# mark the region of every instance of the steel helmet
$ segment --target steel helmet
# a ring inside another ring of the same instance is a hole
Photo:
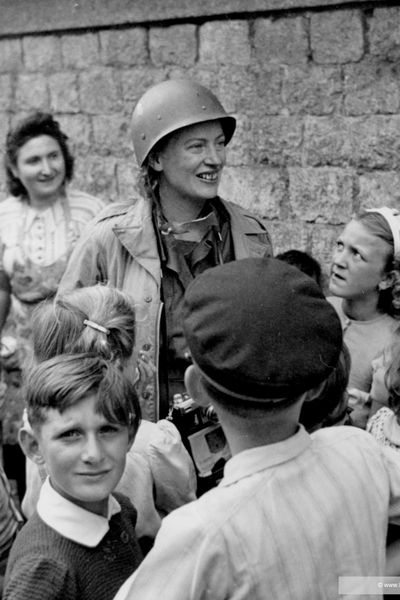
[[[153,86],[140,98],[133,112],[131,124],[134,149],[138,164],[142,166],[152,148],[165,136],[183,127],[211,120],[220,119],[227,143],[232,138],[236,125],[236,119],[232,116],[228,115],[216,96],[208,89],[196,82],[185,79],[175,79],[162,82]]]

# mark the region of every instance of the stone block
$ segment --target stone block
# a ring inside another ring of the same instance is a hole
[[[12,107],[13,89],[11,76],[5,74],[0,76],[0,102],[1,110],[4,111],[10,110]]]
[[[282,89],[282,82],[284,78],[285,68],[279,65],[272,64],[253,66],[250,72],[254,75],[254,90],[253,88],[254,103],[246,107],[250,114],[259,115],[259,117],[266,115],[275,115],[283,112]],[[245,103],[242,108],[246,108]]]
[[[284,173],[278,169],[270,169],[259,167],[225,167],[222,177],[219,193],[224,199],[234,202],[238,204],[261,217],[275,218],[279,218],[280,210],[280,206],[284,201],[286,197],[286,183]]]
[[[142,27],[133,27],[135,28],[106,30],[99,32],[101,58],[104,65],[114,65],[134,66],[148,62],[147,36],[146,29]]]
[[[342,97],[342,76],[339,68],[335,67],[312,65],[306,66],[290,66],[286,67],[282,85],[282,89],[283,105],[289,114],[299,114],[326,115],[334,113],[339,109]]]
[[[22,44],[20,39],[0,39],[0,72],[6,72],[13,71],[21,69],[22,65]]]
[[[389,61],[398,61],[400,58],[400,7],[375,7],[369,26],[369,36],[370,54],[377,55]]]
[[[112,157],[102,157],[92,154],[81,158],[77,164],[75,179],[75,186],[108,202],[118,200],[116,172],[117,160]]]
[[[388,206],[396,208],[400,207],[400,175],[398,171],[373,171],[369,173],[363,173],[359,178],[359,189],[358,198],[359,206],[363,208],[369,208],[381,206]]]
[[[82,111],[91,114],[111,114],[122,109],[122,101],[118,76],[111,68],[95,68],[79,74],[79,86],[81,105]]]
[[[283,68],[278,65],[266,65],[262,67],[255,65],[244,67],[230,65],[219,68],[217,87],[214,91],[228,112],[242,112],[250,116],[256,116],[260,118],[265,115],[278,115],[282,109],[281,91],[283,74]]]
[[[139,170],[134,160],[132,154],[132,159],[120,159],[117,163],[117,180],[118,198],[120,201],[127,202],[134,195],[136,187]]]
[[[288,250],[295,249],[307,251],[311,234],[311,226],[304,222],[287,218],[285,219],[263,220],[264,224],[269,232],[272,240],[274,256],[275,255]]]
[[[123,156],[129,156],[133,158],[133,150],[130,131],[130,122],[124,114],[115,114],[111,115],[94,116],[92,119],[93,129],[93,149],[95,153],[104,156],[111,155],[120,157]]]
[[[313,166],[328,165],[339,166],[350,164],[352,153],[351,139],[350,135],[352,118],[338,117],[325,117],[310,117],[305,120],[303,161],[305,165]]]
[[[49,97],[47,85],[47,79],[44,75],[37,73],[39,74],[24,74],[18,75],[16,79],[15,100],[15,104],[14,109],[22,111],[43,110],[49,110]]]
[[[68,137],[68,143],[74,156],[76,157],[76,168],[82,157],[92,150],[92,130],[90,117],[81,114],[65,115],[66,114],[57,116],[62,129]]]
[[[146,67],[137,67],[125,70],[121,75],[121,84],[122,96],[125,107],[129,114],[130,115],[139,98],[153,85],[166,79],[164,72],[151,66]]]
[[[275,20],[260,18],[255,20],[253,31],[253,43],[255,55],[261,65],[269,63],[288,64],[303,64],[307,63],[309,52],[309,46],[305,19],[301,16],[297,17],[279,18]]]
[[[345,223],[350,219],[352,212],[355,178],[355,171],[336,168],[321,168],[289,168],[289,193],[291,213],[299,219],[312,223],[318,223],[341,224]]]
[[[306,120],[304,151],[305,164],[314,166],[325,165],[339,166],[348,165],[359,168],[376,169],[392,169],[400,166],[400,115],[373,115],[361,117],[338,117],[334,119],[312,117]]]
[[[400,101],[399,80],[399,68],[397,64],[390,63],[377,59],[370,59],[359,63],[346,65],[343,67],[344,71],[344,105],[346,113],[350,115],[362,115],[374,113],[378,113],[382,114],[399,112]]]
[[[219,85],[221,77],[220,76],[220,70],[218,66],[214,65],[204,65],[198,62],[194,66],[183,70],[181,67],[171,67],[164,70],[164,72],[168,74],[168,78],[174,79],[175,78],[192,78],[210,89],[213,93],[218,94]],[[230,66],[225,66],[220,68],[227,70]]]
[[[38,36],[27,36],[22,38],[22,43],[24,60],[24,64],[27,71],[38,71],[45,72],[57,70],[61,68],[61,47],[59,37],[52,35],[42,35]]]
[[[250,64],[251,60],[251,51],[249,35],[249,22],[240,20],[236,21],[213,21],[206,23],[199,28],[199,63],[223,65],[228,64],[244,66]]]
[[[50,102],[51,110],[55,112],[62,112],[77,113],[80,109],[77,76],[73,71],[53,74],[48,76],[48,85],[50,96]]]
[[[62,60],[64,68],[79,69],[83,69],[92,66],[101,64],[100,55],[100,48],[98,34],[85,32],[84,34],[69,34],[61,37],[61,46]]]
[[[310,34],[312,57],[315,62],[327,64],[332,63],[338,63],[340,64],[360,60],[364,53],[364,38],[362,16],[361,10],[338,10],[336,11],[325,11],[312,13],[310,19]]]
[[[0,150],[3,154],[5,147],[5,143],[7,134],[9,130],[10,125],[10,121],[9,116],[6,112],[0,112]],[[4,169],[1,169],[0,176],[0,184],[3,183],[5,187],[5,176]]]
[[[167,27],[154,27],[150,29],[149,38],[150,58],[152,63],[157,67],[161,67],[167,65],[180,65],[184,67],[189,67],[195,63],[197,55],[197,46],[196,25],[184,24],[186,25],[174,25]]]
[[[354,118],[352,122],[350,135],[352,139],[352,163],[359,168],[392,170],[390,169],[400,168],[400,115],[382,116],[384,115],[374,115],[360,118]]]
[[[343,229],[343,225],[331,226],[323,224],[317,224],[313,226],[312,231],[310,249],[311,254],[319,261],[327,279],[329,276],[333,253],[337,239]]]
[[[252,125],[254,133],[256,161],[262,164],[272,166],[283,166],[300,164],[302,154],[303,132],[303,122],[301,118],[297,117],[277,117],[271,116],[261,120],[256,117],[253,120]]]
[[[227,164],[237,166],[253,166],[257,163],[258,157],[258,153],[257,142],[255,132],[255,127],[251,119],[245,114],[236,114],[236,129],[234,135],[227,148]]]

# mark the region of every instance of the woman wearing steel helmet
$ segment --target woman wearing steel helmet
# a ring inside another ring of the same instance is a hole
[[[181,326],[180,311],[185,289],[190,281],[204,270],[221,263],[250,256],[260,256],[272,254],[269,234],[257,219],[239,207],[218,197],[218,188],[226,157],[226,146],[235,131],[236,120],[227,114],[217,98],[205,87],[190,80],[169,80],[151,87],[139,101],[132,115],[132,134],[136,159],[141,169],[138,194],[127,204],[113,204],[106,208],[87,231],[74,252],[60,286],[61,290],[105,281],[131,295],[137,313],[137,352],[147,351],[157,367],[154,379],[140,399],[144,418],[154,421],[167,415],[174,394],[184,392],[183,375],[188,363],[188,353]]]

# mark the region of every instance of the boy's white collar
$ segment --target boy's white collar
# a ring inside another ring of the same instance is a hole
[[[107,518],[96,514],[84,509],[63,497],[50,485],[48,476],[41,489],[39,499],[37,505],[37,511],[42,520],[62,536],[82,545],[89,547],[96,547],[107,533],[109,529],[109,519],[115,514],[121,511],[120,505],[116,499],[110,495],[108,502],[108,514]]]

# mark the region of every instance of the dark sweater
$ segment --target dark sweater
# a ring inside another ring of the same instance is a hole
[[[141,562],[142,556],[135,533],[136,511],[127,498],[119,494],[114,494],[123,509],[111,517],[109,530],[96,548],[89,548],[65,538],[50,527],[35,513],[19,533],[10,553],[5,582],[4,600],[111,600],[125,580],[129,577]]]

